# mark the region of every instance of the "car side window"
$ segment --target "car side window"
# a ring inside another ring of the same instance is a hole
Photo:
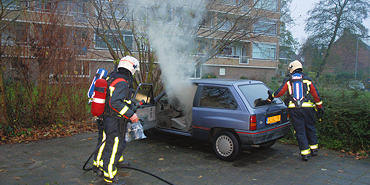
[[[223,109],[231,109],[235,110],[238,106],[236,101],[232,94],[228,88],[218,87],[203,87],[201,97],[200,103],[200,107],[218,108]]]

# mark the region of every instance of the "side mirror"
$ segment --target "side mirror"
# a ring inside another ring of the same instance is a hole
[[[272,97],[273,91],[269,90],[268,89],[268,93],[267,91],[269,97]]]

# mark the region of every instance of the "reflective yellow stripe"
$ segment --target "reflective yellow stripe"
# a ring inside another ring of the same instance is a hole
[[[130,104],[132,103],[131,100],[124,100],[125,103]]]
[[[102,155],[105,145],[106,142],[104,142],[99,149],[97,156],[97,160],[100,161],[102,156]],[[102,141],[106,140],[106,135],[104,131],[103,132],[103,136]]]
[[[117,173],[117,169],[114,171],[113,171],[112,175],[113,173],[113,177],[111,178],[109,173],[108,173],[104,171],[102,172],[104,172],[104,176],[110,179],[112,179]]]
[[[323,102],[321,101],[319,102],[317,102],[316,105],[322,105]]]
[[[302,107],[312,107],[315,105],[313,103],[309,102],[303,102],[302,105]]]
[[[314,145],[310,145],[310,149],[318,149],[318,144]]]
[[[106,181],[104,182],[112,183],[113,181],[107,179],[103,179]]]
[[[288,108],[295,108],[295,104],[291,102],[290,101]]]
[[[129,108],[126,106],[119,112],[122,116],[123,115],[127,112]]]
[[[310,90],[310,86],[312,82],[308,80],[302,80],[304,81],[302,82],[307,84],[307,92],[305,93],[309,94]]]
[[[314,107],[314,104],[310,102],[303,102],[302,105],[302,107]],[[295,108],[295,104],[291,101],[290,100],[288,107],[289,108]]]
[[[115,87],[110,87],[112,86],[109,87],[110,91],[110,97],[112,97],[113,92],[115,89]]]
[[[119,138],[117,137],[115,137],[114,143],[111,156],[110,159],[110,161],[108,165],[108,174],[107,174],[111,179],[114,178],[115,175],[117,171],[116,169],[113,172],[113,168],[116,168],[113,165],[114,163],[116,154],[118,149],[119,143]]]
[[[292,95],[292,88],[289,82],[287,82],[289,94]]]
[[[307,150],[302,150],[301,153],[302,155],[306,155],[310,154],[310,149],[305,149]]]
[[[124,160],[123,156],[122,155],[118,161],[119,162],[123,162]]]
[[[99,165],[101,167],[103,167],[104,162],[103,161],[101,158]]]

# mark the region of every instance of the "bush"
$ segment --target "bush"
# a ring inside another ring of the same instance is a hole
[[[87,98],[86,93],[88,87],[82,89],[80,84],[73,85],[61,84],[45,84],[23,83],[10,80],[4,83],[5,88],[3,93],[5,100],[5,111],[2,106],[0,108],[2,113],[6,112],[2,117],[0,125],[0,133],[6,136],[11,135],[20,130],[26,128],[31,128],[56,124],[60,124],[72,121],[81,121],[88,118],[90,115],[89,108],[87,105]]]
[[[337,150],[342,149],[349,151],[357,151],[363,149],[368,152],[369,148],[369,140],[370,136],[369,119],[370,111],[367,102],[370,97],[370,93],[359,91],[337,90],[324,90],[321,95],[324,102],[325,114],[322,122],[318,123],[316,127],[317,127],[320,145],[328,148]]]
[[[81,121],[85,120],[89,117],[91,116],[90,109],[90,105],[86,104],[88,103],[88,98],[86,94],[88,90],[89,86],[84,86],[86,87],[82,88],[79,86],[69,86],[69,87],[65,89],[65,91],[62,96],[62,102],[61,100],[60,110],[64,112],[64,119],[71,121]]]
[[[207,78],[217,78],[217,76],[213,73],[209,73],[204,75],[203,76],[202,78],[204,79]]]

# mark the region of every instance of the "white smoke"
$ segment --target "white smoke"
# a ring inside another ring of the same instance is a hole
[[[195,62],[193,55],[194,55],[197,47],[195,40],[196,36],[196,31],[206,11],[206,0],[128,0],[128,7],[129,13],[138,26],[137,28],[147,35],[150,43],[157,55],[162,72],[162,79],[165,83],[167,94],[172,97],[176,97],[181,103],[183,105],[189,105],[189,98],[185,92],[190,89],[191,85],[189,78],[194,74],[195,70],[194,66]]]

